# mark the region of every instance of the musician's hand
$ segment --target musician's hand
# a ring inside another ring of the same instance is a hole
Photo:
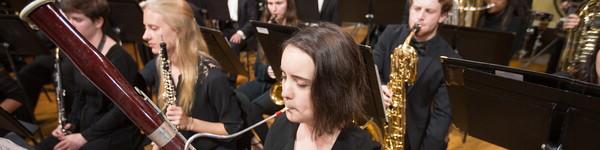
[[[54,148],[56,150],[76,150],[81,148],[87,141],[80,133],[75,133],[77,134],[72,134],[65,136],[61,139],[59,137],[59,140],[61,140]]]
[[[275,73],[274,72],[272,68],[273,67],[269,65],[267,69],[267,72],[268,76],[272,79],[276,79]]]
[[[242,40],[242,35],[238,32],[237,32],[230,37],[230,42],[236,44],[240,44]]]
[[[59,139],[63,138],[65,135],[65,134],[62,130],[61,126],[59,125],[60,126],[56,126],[58,127],[54,129],[51,134],[55,137]],[[68,123],[65,125],[65,129],[70,129],[72,125],[69,123]]]
[[[563,23],[563,29],[570,29],[574,28],[579,25],[580,20],[579,16],[575,14],[571,14],[569,15],[568,15],[566,19]]]
[[[153,142],[151,144],[152,146],[152,150],[159,150],[160,149],[158,145]]]
[[[390,106],[391,102],[391,98],[393,94],[386,85],[382,85],[381,88],[382,92],[382,96],[384,107],[384,108],[388,108]]]
[[[191,122],[192,117],[189,117],[184,113],[182,108],[178,106],[172,105],[171,105],[167,107],[167,111],[166,114],[167,118],[171,123],[179,128],[179,129],[184,130],[188,130],[190,125],[189,122]]]
[[[256,137],[253,137],[251,140],[251,150],[263,150],[264,148],[262,144],[260,142]]]

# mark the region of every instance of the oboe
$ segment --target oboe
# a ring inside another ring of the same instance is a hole
[[[247,132],[264,123],[269,120],[281,115],[282,114],[288,110],[288,108],[286,107],[277,112],[271,116],[259,122],[258,122],[251,126],[235,133],[234,134],[224,135],[219,135],[208,133],[199,133],[195,134],[186,141],[184,148],[184,150],[187,150],[188,147],[196,138],[205,137],[216,139],[220,139],[221,140],[234,138]]]
[[[55,88],[57,105],[58,119],[58,124],[64,134],[71,134],[69,130],[65,128],[67,120],[66,115],[65,117],[64,101],[63,97],[65,96],[65,92],[66,92],[63,88],[61,80],[62,76],[62,73],[60,63],[61,60],[60,55],[60,49],[56,47],[55,53],[56,51],[55,58],[55,62],[54,66],[55,68],[55,72],[54,77],[56,86]]]
[[[166,102],[166,103],[161,110],[166,111],[166,108],[170,105],[174,105],[176,101],[176,97],[175,99],[176,93],[175,88],[171,72],[170,63],[167,52],[166,43],[161,41],[160,46],[161,49],[159,54],[160,56],[160,63],[162,71],[161,72],[163,76],[162,82],[165,84],[165,90],[162,94],[164,100],[165,98]]]

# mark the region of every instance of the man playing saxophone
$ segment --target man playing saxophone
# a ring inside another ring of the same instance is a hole
[[[442,66],[439,60],[439,56],[460,57],[442,38],[437,32],[438,25],[446,19],[448,11],[452,8],[452,0],[409,0],[409,16],[408,25],[389,25],[382,34],[377,43],[374,50],[374,61],[378,68],[379,75],[382,82],[382,90],[384,94],[384,102],[388,107],[390,103],[390,97],[393,95],[386,85],[390,80],[390,65],[392,52],[396,47],[404,42],[410,31],[417,23],[421,28],[414,36],[410,45],[417,50],[418,61],[416,62],[417,68],[416,82],[408,87],[406,91],[407,100],[406,105],[406,128],[405,149],[445,149],[447,145],[446,137],[451,119],[449,99],[446,87],[444,83]]]

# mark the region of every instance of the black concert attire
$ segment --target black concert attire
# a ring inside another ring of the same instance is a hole
[[[528,26],[527,19],[528,15],[522,14],[518,14],[517,8],[511,6],[507,6],[505,10],[492,14],[485,12],[480,16],[479,21],[477,26],[483,29],[487,29],[496,31],[509,32],[516,34],[514,41],[512,49],[512,53],[513,53],[522,48],[523,42],[525,39],[525,33]]]
[[[320,13],[319,20],[322,21],[331,22],[339,25],[340,23],[341,25],[341,21],[338,14],[338,0],[324,0],[323,3]]]
[[[21,106],[13,112],[12,113],[15,117],[16,119],[27,122],[34,123],[33,110],[31,109],[27,106],[28,102],[26,100],[27,98],[25,93],[23,89],[19,86],[18,82],[11,77],[8,73],[1,70],[2,67],[0,67],[0,103],[1,103],[7,99],[12,99],[22,104],[21,105]],[[0,134],[1,137],[3,135],[1,134]]]
[[[74,125],[73,133],[80,133],[88,141],[82,147],[82,149],[112,149],[116,148],[123,149],[143,149],[143,143],[144,137],[138,129],[117,106],[78,71],[74,71],[74,75],[75,83],[79,88],[75,96],[72,106],[73,106],[68,122]],[[109,50],[106,56],[111,62],[116,67],[129,83],[134,83],[137,73],[137,69],[136,64],[129,54],[120,46],[114,45]],[[37,149],[51,149],[60,141],[55,137],[51,136],[39,144]]]
[[[238,20],[236,21],[229,20],[225,21],[220,21],[219,28],[224,34],[228,39],[239,30],[244,33],[245,37],[240,44],[231,44],[232,48],[238,52],[242,50],[247,49],[256,50],[257,46],[256,37],[253,31],[254,30],[249,20],[258,20],[258,8],[257,10],[258,5],[256,0],[238,0],[238,7],[237,12]]]
[[[285,114],[278,117],[274,123],[271,127],[267,138],[264,147],[265,150],[293,150],[295,142],[296,137],[296,133],[298,129],[299,124],[297,123],[290,122]],[[368,150],[381,149],[380,144],[372,140],[370,134],[363,130],[357,127],[351,126],[342,129],[337,138],[331,150]]]
[[[244,123],[242,119],[242,113],[235,94],[231,87],[226,74],[220,67],[216,61],[202,57],[200,59],[198,79],[195,86],[195,98],[189,116],[201,120],[211,122],[219,122],[224,124],[227,133],[232,134],[238,131],[243,127]],[[219,140],[204,138],[200,138],[191,143],[195,148],[204,150],[213,149],[242,149],[238,146],[242,145],[239,140]],[[154,85],[158,87],[160,83],[159,77],[159,73],[156,67],[156,59],[150,61],[144,68],[141,73],[148,85]],[[179,131],[187,138],[191,137],[196,132],[186,131]],[[180,79],[176,90],[180,90],[181,81]]]
[[[445,140],[451,120],[451,109],[447,89],[445,83],[442,66],[440,62],[440,56],[456,57],[460,57],[442,38],[438,33],[432,39],[422,42],[417,42],[413,39],[411,45],[417,50],[418,56],[417,69],[417,80],[414,85],[408,86],[407,93],[407,137],[408,149],[444,149],[448,146]],[[409,32],[408,25],[390,25],[384,31],[374,49],[374,63],[378,66],[378,70],[382,84],[386,84],[389,82],[391,55],[394,48],[403,43]]]

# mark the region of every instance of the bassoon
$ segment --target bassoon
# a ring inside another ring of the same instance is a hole
[[[20,15],[21,19],[34,24],[52,40],[57,46],[61,48],[66,55],[73,63],[78,70],[101,91],[140,129],[154,142],[163,149],[175,150],[178,149],[183,149],[186,139],[173,128],[160,112],[158,112],[152,104],[145,100],[140,96],[111,62],[111,61],[102,54],[71,25],[66,18],[56,7],[53,0],[35,0],[24,8]]]

